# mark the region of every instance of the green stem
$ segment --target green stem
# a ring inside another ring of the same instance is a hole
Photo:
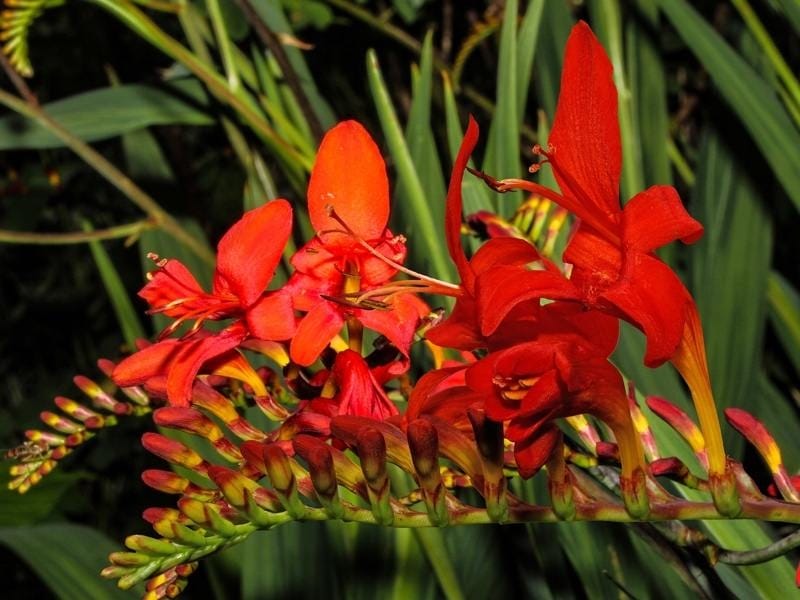
[[[124,238],[133,238],[141,234],[144,230],[154,228],[154,223],[150,220],[143,220],[108,228],[83,232],[55,233],[29,232],[0,230],[0,242],[7,243],[45,245],[78,244],[101,240]]]
[[[743,19],[775,70],[778,77],[783,83],[788,91],[795,106],[800,106],[800,84],[773,41],[768,32],[747,0],[731,0]]]
[[[691,167],[672,138],[667,138],[667,154],[673,165],[684,182],[691,187],[694,185],[696,178],[694,173]]]
[[[419,529],[414,532],[416,538],[426,555],[436,575],[446,600],[463,600],[465,597],[456,575],[455,569],[447,551],[441,531],[437,529]]]
[[[230,90],[236,93],[239,89],[241,84],[236,67],[232,50],[232,46],[222,14],[218,0],[206,0],[206,4],[208,12],[212,25],[225,72]]]
[[[248,125],[280,156],[292,167],[304,169],[310,173],[313,163],[311,157],[303,155],[279,136],[264,118],[242,87],[237,91],[232,90],[224,79],[205,62],[157,26],[151,19],[128,0],[87,0],[100,6],[118,18],[140,36],[182,64],[201,80],[216,97],[236,110]]]
[[[724,550],[719,552],[716,557],[719,561],[727,564],[738,565],[751,565],[765,562],[786,554],[796,548],[800,547],[800,530],[796,530],[795,532],[763,548],[754,550],[744,551],[740,551]]]
[[[0,90],[0,103],[14,111],[35,121],[58,138],[110,183],[125,195],[148,215],[156,226],[162,229],[184,244],[201,258],[211,264],[215,263],[215,255],[204,244],[185,229],[149,195],[140,188],[127,176],[103,156],[52,118],[38,105],[30,104],[3,90]]]

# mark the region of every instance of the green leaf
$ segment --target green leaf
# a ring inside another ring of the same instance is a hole
[[[406,223],[407,230],[402,232],[417,241],[411,247],[414,258],[419,257],[416,267],[431,272],[435,277],[444,278],[452,277],[453,267],[443,245],[440,241],[439,231],[436,227],[429,200],[426,196],[412,159],[386,86],[374,51],[370,51],[367,56],[367,70],[370,88],[384,134],[405,195],[400,201],[406,202],[413,219]]]
[[[92,255],[112,305],[126,343],[130,348],[134,348],[136,340],[146,337],[128,293],[113,262],[101,242],[93,239],[89,244]],[[88,221],[83,221],[83,231],[91,231],[92,227]]]
[[[769,304],[769,316],[776,333],[794,366],[796,372],[800,375],[800,294],[780,273],[773,271],[769,275],[767,292]]]
[[[11,479],[9,470],[12,463],[8,461],[0,461],[0,527],[25,525],[37,523],[49,517],[58,510],[60,500],[79,481],[88,478],[87,473],[72,471],[68,473],[61,471],[56,471],[49,474],[24,494],[20,494],[16,491],[8,490],[7,485]]]
[[[320,93],[300,49],[287,45],[283,45],[288,59],[297,75],[301,85],[309,99],[315,114],[325,130],[332,127],[336,121],[336,117],[326,99]],[[286,18],[281,3],[274,0],[251,0],[255,9],[273,31],[278,34],[287,34],[293,36],[293,32],[289,22]]]
[[[691,198],[695,216],[706,228],[704,236],[697,244],[689,249],[692,291],[702,318],[711,380],[719,409],[735,406],[748,409],[769,420],[768,411],[760,410],[757,393],[757,376],[760,366],[766,317],[766,290],[773,245],[772,222],[757,188],[744,165],[737,161],[730,147],[714,129],[708,131],[702,145],[696,185]],[[729,453],[740,457],[743,440],[730,426],[724,425],[724,436]]]
[[[495,111],[489,131],[487,145],[482,166],[483,170],[499,178],[512,178],[519,177],[521,173],[520,158],[520,110],[518,106],[517,69],[517,30],[518,4],[516,0],[509,0],[505,6],[501,31],[496,86],[497,91]],[[513,206],[506,202],[498,205],[496,211],[502,215],[507,215]]]
[[[568,36],[574,22],[567,3],[547,1],[544,7],[537,51],[537,60],[535,64],[536,76],[534,80],[539,101],[551,121],[554,115],[560,86],[560,81],[564,48]]]
[[[405,131],[405,138],[424,192],[429,199],[429,203],[435,207],[433,215],[436,227],[441,230],[444,220],[445,183],[442,174],[442,169],[431,126],[431,104],[433,61],[433,34],[429,31],[423,42],[419,72],[415,80],[417,84],[414,88],[410,112]]]
[[[531,0],[520,25],[517,36],[517,55],[516,59],[517,67],[516,81],[517,87],[517,106],[518,116],[521,124],[525,119],[525,110],[533,69],[534,58],[539,38],[539,32],[543,21],[542,17],[546,0]]]
[[[773,90],[746,61],[730,47],[708,22],[703,19],[685,0],[659,0],[660,7],[688,46],[706,68],[722,95],[738,115],[791,200],[800,210],[800,154],[796,151],[800,146],[800,134]]]
[[[110,552],[118,549],[117,545],[99,532],[86,526],[64,523],[49,523],[32,526],[0,528],[0,541],[24,560],[60,600],[108,600],[137,598],[141,595],[135,590],[121,591],[113,582],[101,578],[99,573],[107,564],[107,557]]]
[[[110,138],[153,125],[208,125],[214,122],[202,107],[206,101],[204,91],[197,80],[189,79],[174,84],[175,93],[154,87],[136,84],[115,86],[82,93],[68,98],[43,105],[43,109],[54,119],[71,132],[85,141],[91,142]],[[16,114],[0,117],[0,150],[17,149],[38,149],[62,147],[64,143],[44,128],[34,122]]]

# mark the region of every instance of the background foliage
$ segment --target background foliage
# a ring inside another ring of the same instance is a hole
[[[28,84],[50,116],[117,166],[176,219],[174,226],[138,228],[133,238],[64,245],[0,244],[0,379],[0,447],[13,447],[54,395],[78,393],[69,383],[76,372],[97,377],[96,357],[118,357],[135,338],[159,326],[146,320],[135,293],[141,284],[144,252],[181,257],[209,273],[203,252],[242,211],[275,196],[288,197],[302,212],[306,178],[320,132],[341,118],[358,118],[373,132],[386,154],[394,184],[395,230],[408,234],[414,267],[452,277],[440,236],[446,178],[468,112],[475,113],[484,131],[480,166],[495,175],[522,176],[555,108],[564,42],[575,19],[586,18],[603,42],[615,65],[624,153],[623,199],[654,183],[673,183],[707,231],[703,241],[691,248],[670,248],[668,256],[696,296],[704,320],[712,377],[720,407],[741,406],[763,419],[779,441],[791,473],[800,467],[798,403],[800,366],[800,301],[797,263],[800,198],[800,90],[795,75],[800,49],[800,10],[794,0],[610,0],[450,1],[250,0],[258,20],[248,19],[238,0],[142,1],[69,0],[46,9],[30,26],[28,44],[35,75]],[[705,558],[676,546],[653,528],[590,523],[444,530],[441,535],[309,522],[263,533],[203,564],[186,593],[189,598],[379,597],[418,598],[449,596],[560,598],[773,597],[794,595],[792,563],[783,558],[758,567],[710,569]],[[138,437],[153,425],[142,419],[128,421],[97,439],[24,497],[0,490],[0,562],[9,598],[48,594],[69,598],[133,597],[96,578],[106,554],[128,534],[145,531],[140,512],[165,500],[140,484],[135,474],[158,463],[139,447]],[[0,237],[11,242],[10,232],[76,232],[138,222],[143,212],[51,132],[10,109],[0,119]],[[649,371],[641,365],[642,338],[626,329],[615,359],[640,390],[688,406],[685,392],[670,368]],[[766,544],[781,528],[719,522],[705,526],[723,547],[755,547]],[[492,196],[473,180],[465,191],[468,212],[486,208],[510,215],[515,199]],[[667,431],[659,432],[664,455],[686,453]],[[730,454],[752,460],[738,437],[727,431]],[[447,555],[457,586],[427,558]],[[523,493],[542,495],[541,482],[533,481]],[[273,36],[269,52],[261,28]]]

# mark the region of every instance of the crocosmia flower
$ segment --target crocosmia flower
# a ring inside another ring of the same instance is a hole
[[[367,131],[356,121],[345,121],[332,128],[322,140],[308,187],[308,212],[317,236],[295,254],[291,262],[296,270],[286,288],[293,294],[296,308],[305,312],[290,346],[292,360],[301,365],[311,365],[347,322],[362,325],[382,334],[403,353],[407,351],[419,319],[429,311],[423,302],[409,294],[400,294],[387,298],[385,293],[377,300],[367,300],[370,291],[382,288],[398,271],[392,264],[402,264],[406,255],[405,238],[393,235],[387,228],[389,213],[389,186],[385,164],[377,146]]]
[[[287,340],[294,334],[296,323],[291,298],[285,291],[266,292],[292,228],[292,209],[286,200],[276,200],[248,212],[223,236],[218,245],[218,258],[211,292],[206,292],[183,264],[173,259],[163,260],[139,294],[151,306],[151,313],[162,313],[176,320],[162,333],[162,337],[174,332],[184,323],[193,322],[192,328],[179,339],[169,338],[147,347],[124,360],[114,369],[113,380],[120,386],[139,385],[154,377],[162,375],[167,377],[167,395],[171,404],[188,406],[193,379],[205,364],[233,350],[249,337],[267,340]],[[233,320],[219,333],[210,333],[201,329],[206,320]]]

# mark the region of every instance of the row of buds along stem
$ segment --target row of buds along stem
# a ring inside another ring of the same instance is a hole
[[[425,527],[482,523],[551,522],[561,520],[600,520],[619,521],[721,518],[711,501],[690,502],[672,495],[657,483],[655,477],[666,477],[700,490],[709,490],[704,471],[702,438],[680,410],[660,399],[648,399],[648,405],[686,439],[698,458],[702,473],[696,473],[676,457],[661,457],[651,438],[647,479],[636,493],[648,495],[650,511],[646,517],[630,512],[627,503],[605,491],[598,494],[597,482],[581,472],[605,465],[600,480],[619,466],[619,452],[586,417],[571,419],[581,451],[565,436],[561,436],[547,466],[551,506],[527,504],[508,490],[507,478],[515,473],[501,424],[488,419],[481,410],[471,409],[466,430],[432,416],[392,422],[354,416],[336,416],[330,422],[331,439],[301,433],[286,441],[267,433],[241,435],[256,430],[227,399],[205,390],[203,400],[188,408],[161,408],[154,415],[158,425],[183,435],[180,442],[169,432],[144,434],[143,445],[180,471],[150,470],[143,474],[144,481],[154,489],[179,496],[176,508],[151,508],[144,515],[160,538],[132,535],[125,543],[131,551],[112,554],[105,576],[117,578],[124,589],[146,580],[153,598],[166,597],[186,585],[177,568],[193,569],[196,560],[243,540],[253,532],[298,520],[337,520],[396,527]],[[800,523],[800,509],[776,446],[761,424],[744,412],[729,411],[728,418],[759,450],[776,476],[776,484],[789,503],[763,497],[739,464],[731,461],[746,517]],[[457,488],[470,486],[484,498],[481,504],[468,503]],[[641,436],[653,436],[641,408],[637,428]],[[625,495],[624,483],[617,477],[606,485]],[[708,556],[729,556],[716,550]]]
[[[30,429],[25,432],[26,441],[6,452],[6,458],[16,462],[10,469],[12,478],[8,485],[9,489],[25,493],[58,465],[59,461],[96,435],[99,430],[117,425],[119,418],[129,416],[141,416],[152,411],[151,399],[140,387],[121,388],[123,399],[118,399],[93,380],[79,374],[73,380],[78,389],[86,396],[92,407],[63,396],[56,396],[54,403],[59,412],[43,411],[39,416],[48,429]],[[104,358],[97,362],[100,369],[107,377],[113,371],[114,363]]]

